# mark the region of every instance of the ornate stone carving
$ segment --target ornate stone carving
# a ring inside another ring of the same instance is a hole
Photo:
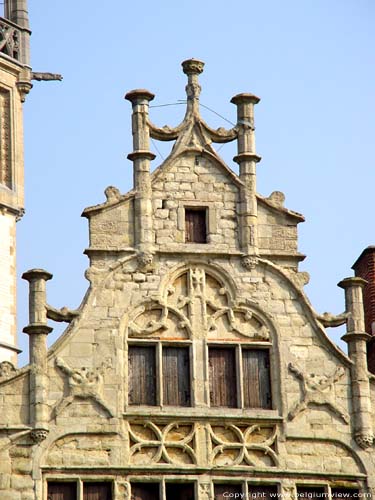
[[[244,426],[231,425],[222,426],[215,426],[209,425],[209,432],[211,439],[212,450],[210,456],[210,463],[215,466],[235,466],[244,465],[252,467],[261,466],[265,466],[272,467],[278,465],[278,459],[276,451],[277,428],[258,425]]]
[[[0,154],[0,184],[12,189],[13,184],[10,147],[11,141],[10,103],[10,95],[8,90],[0,88]],[[1,32],[1,22],[0,24],[0,34]]]
[[[130,483],[126,481],[122,481],[118,480],[120,481],[116,481],[116,485],[118,496],[123,500],[131,500],[131,496]]]
[[[62,75],[48,72],[32,72],[31,75],[32,80],[41,81],[62,81],[63,79]]]
[[[337,367],[332,375],[318,375],[314,373],[305,374],[291,363],[289,363],[288,368],[301,382],[302,396],[301,400],[294,405],[288,416],[289,420],[293,420],[296,416],[307,409],[311,405],[326,406],[347,424],[349,424],[349,414],[339,404],[334,401],[333,387],[335,383],[342,378],[345,373],[344,367]]]
[[[49,431],[46,429],[35,429],[31,431],[31,437],[36,444],[38,444],[45,440],[47,438]]]
[[[11,362],[7,361],[4,361],[0,363],[0,382],[11,377],[16,374],[17,370]]]
[[[212,490],[211,483],[209,482],[203,482],[199,483],[199,498],[202,500],[211,500],[213,499],[212,494]]]
[[[52,414],[56,417],[64,409],[71,404],[72,404],[75,399],[90,399],[94,401],[107,411],[108,414],[112,417],[114,416],[113,412],[103,399],[102,397],[102,393],[104,382],[103,377],[106,370],[112,366],[109,360],[96,369],[92,369],[84,367],[80,368],[71,368],[60,358],[56,358],[56,364],[64,374],[68,375],[68,380],[69,392],[68,396],[63,396],[54,409]]]
[[[20,31],[13,26],[7,23],[6,19],[1,19],[0,24],[0,52],[1,52],[15,59],[19,59],[19,54],[20,42],[19,44],[20,36]]]
[[[111,203],[120,200],[121,196],[119,189],[113,186],[108,186],[105,190],[104,192],[107,199],[107,202]]]
[[[138,263],[140,268],[143,269],[149,268],[153,263],[153,257],[152,253],[146,252],[141,252],[137,257]]]
[[[289,484],[284,482],[282,485],[281,489],[282,491],[282,498],[286,500],[297,500],[297,495],[296,488],[294,484],[290,483]]]
[[[244,267],[250,271],[256,268],[257,264],[258,264],[258,260],[256,257],[248,255],[247,255],[243,257],[242,258],[241,262],[243,266]]]
[[[79,315],[79,311],[77,310],[71,310],[66,307],[62,307],[61,309],[57,309],[49,305],[46,306],[47,312],[47,317],[52,320],[58,322],[66,322],[70,323],[72,321]]]
[[[191,267],[188,271],[179,277],[174,284],[169,286],[163,299],[147,301],[135,311],[129,324],[129,336],[133,337],[148,336],[156,334],[168,329],[172,317],[177,318],[179,329],[186,329],[189,335],[199,330],[201,335],[216,332],[226,333],[229,331],[242,336],[258,340],[269,340],[269,330],[249,307],[246,302],[234,300],[228,290],[203,268],[199,267]],[[180,285],[183,280],[184,285]]]
[[[317,318],[320,323],[325,327],[337,327],[342,325],[346,323],[350,313],[346,313],[346,312],[338,315],[334,315],[328,312],[324,312],[322,315],[318,315]]]
[[[362,449],[366,449],[372,447],[374,441],[374,437],[373,434],[369,434],[357,433],[355,436],[355,440],[359,447],[360,446]]]
[[[150,421],[140,423],[129,423],[130,453],[130,463],[135,464],[149,465],[151,464],[164,463],[180,465],[192,464],[196,464],[195,443],[195,425],[188,423],[181,423],[173,422],[167,425],[154,423]]]

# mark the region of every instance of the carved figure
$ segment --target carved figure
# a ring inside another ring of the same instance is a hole
[[[153,261],[153,256],[151,253],[145,252],[141,252],[137,257],[137,258],[140,268],[145,268],[152,265]]]
[[[48,72],[32,72],[32,79],[38,81],[62,81],[63,78],[61,74],[57,74]]]
[[[58,322],[67,322],[69,323],[79,315],[79,311],[77,310],[71,310],[66,307],[63,307],[60,309],[55,308],[49,305],[46,306],[47,310],[47,317],[52,320]]]
[[[333,374],[329,376],[321,375],[316,375],[315,373],[305,374],[291,363],[289,363],[288,368],[302,383],[302,400],[294,405],[288,416],[289,420],[293,420],[298,414],[307,409],[309,405],[325,405],[334,413],[338,416],[347,424],[349,424],[349,414],[339,404],[335,402],[333,398],[334,396],[332,390],[335,383],[343,376],[345,372],[343,367],[337,367]]]
[[[243,257],[241,263],[242,261],[243,268],[244,266],[247,270],[251,270],[255,269],[258,262],[258,260],[256,257],[252,257],[252,256],[247,255]]]
[[[7,361],[4,361],[0,363],[0,380],[9,378],[17,372],[16,368],[14,366],[11,362]]]
[[[118,201],[121,197],[121,193],[120,193],[119,189],[113,186],[108,186],[105,190],[105,195],[107,199],[107,202],[114,202]]]
[[[112,418],[114,415],[112,411],[104,401],[101,395],[104,381],[103,376],[106,369],[110,367],[110,363],[103,363],[100,368],[92,369],[86,368],[86,367],[74,369],[70,367],[60,358],[56,358],[56,364],[68,377],[69,393],[68,397],[63,397],[55,407],[53,413],[55,417],[64,409],[71,404],[72,404],[75,399],[92,399],[107,411]]]
[[[355,436],[355,440],[358,445],[359,446],[363,449],[368,449],[366,448],[372,447],[374,440],[374,436],[371,434],[357,433]]]
[[[346,313],[346,312],[338,315],[334,315],[328,312],[324,312],[322,315],[318,315],[317,318],[319,322],[321,322],[324,327],[337,327],[342,325],[346,323],[347,320],[350,315],[350,313]]]

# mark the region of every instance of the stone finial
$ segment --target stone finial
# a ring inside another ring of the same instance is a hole
[[[46,281],[50,280],[53,276],[52,274],[42,269],[32,269],[22,274],[22,278],[29,282],[29,325],[24,330],[25,333],[33,333],[33,330],[37,329],[40,334],[40,328],[46,327],[50,329],[47,325],[46,293]]]
[[[350,314],[347,320],[347,333],[365,333],[364,313],[363,304],[363,289],[367,282],[363,279],[359,277],[350,277],[344,279],[338,283],[338,287],[345,289],[345,294],[346,312],[350,313]]]
[[[203,72],[205,63],[199,60],[192,58],[187,60],[186,60],[181,63],[183,70],[184,73],[188,75],[198,75],[202,73]]]
[[[155,95],[146,89],[135,89],[128,92],[127,92],[124,98],[129,101],[132,102],[133,105],[139,103],[140,101],[144,101],[148,102],[154,99]]]

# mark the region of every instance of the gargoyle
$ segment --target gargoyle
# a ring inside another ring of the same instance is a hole
[[[343,313],[338,315],[334,315],[328,312],[325,312],[321,315],[317,315],[316,317],[319,322],[325,327],[337,327],[342,325],[346,323],[347,320],[350,315],[350,313],[346,312]]]
[[[62,309],[57,309],[49,305],[46,306],[47,310],[47,317],[52,320],[58,322],[70,322],[74,319],[79,315],[79,311],[77,310],[71,310],[66,307],[60,308]]]
[[[32,72],[31,75],[32,80],[41,81],[62,81],[63,78],[61,74],[57,74],[46,72]]]

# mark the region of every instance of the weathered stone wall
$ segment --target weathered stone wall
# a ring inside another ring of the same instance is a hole
[[[238,234],[237,205],[239,200],[238,187],[224,170],[217,165],[213,160],[205,156],[192,153],[179,158],[157,175],[153,183],[154,228],[155,232],[155,243],[161,247],[172,251],[177,243],[185,243],[185,228],[184,207],[203,207],[208,209],[207,231],[208,235],[208,245],[212,244],[216,250],[223,251],[239,247]]]

